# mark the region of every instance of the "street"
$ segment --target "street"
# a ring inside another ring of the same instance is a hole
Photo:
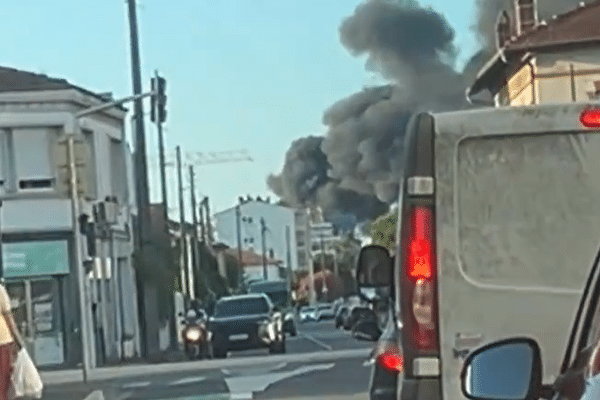
[[[160,364],[138,368],[134,366],[105,368],[97,379],[89,383],[71,382],[51,383],[52,378],[44,378],[46,384],[43,400],[74,399],[83,399],[95,391],[102,392],[104,399],[118,400],[133,399],[278,399],[312,397],[316,399],[339,395],[349,396],[358,395],[365,399],[370,376],[369,353],[372,347],[371,343],[353,339],[349,332],[334,328],[333,321],[315,322],[300,324],[297,337],[287,337],[287,352],[283,355],[268,355],[268,350],[255,350],[231,353],[226,360],[186,361],[176,364]]]

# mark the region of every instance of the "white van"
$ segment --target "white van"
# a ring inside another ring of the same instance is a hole
[[[370,391],[372,399],[443,400],[464,399],[460,385],[460,374],[465,358],[476,348],[506,337],[525,335],[536,339],[543,354],[543,382],[553,382],[561,368],[567,340],[584,283],[600,242],[600,107],[593,104],[570,104],[482,109],[434,114],[421,112],[412,119],[406,135],[404,177],[400,185],[399,204],[400,213],[393,264],[384,248],[368,246],[360,254],[357,278],[361,287],[389,287],[393,300],[390,322],[379,342]]]

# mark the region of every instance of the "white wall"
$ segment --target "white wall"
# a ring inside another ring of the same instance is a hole
[[[250,278],[250,277],[254,278],[255,277],[261,279],[264,277],[264,273],[263,266],[259,265],[260,266],[248,266],[244,268],[244,276]],[[275,280],[280,279],[279,272],[279,268],[274,265],[267,265],[267,280]]]
[[[252,223],[240,221],[242,242],[242,249],[251,250],[262,255],[261,227],[259,219],[264,218],[266,227],[270,230],[265,233],[267,255],[272,247],[275,259],[283,261],[283,265],[287,267],[286,225],[290,228],[290,257],[292,270],[297,270],[297,254],[294,210],[292,209],[271,204],[253,201],[240,205],[241,217],[252,217]],[[236,208],[232,208],[214,215],[217,236],[217,240],[233,248],[237,247]],[[254,243],[244,243],[244,239],[252,239]]]

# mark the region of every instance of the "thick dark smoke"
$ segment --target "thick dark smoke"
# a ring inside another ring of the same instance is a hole
[[[420,7],[416,1],[395,1],[371,0],[358,6],[352,15],[344,20],[339,29],[341,44],[354,56],[367,55],[367,68],[379,73],[390,81],[389,85],[365,89],[334,104],[324,113],[323,122],[328,128],[324,138],[308,137],[295,141],[287,152],[283,171],[278,175],[268,177],[269,188],[293,205],[317,204],[323,208],[326,218],[339,220],[341,215],[354,215],[353,222],[370,219],[386,211],[391,203],[396,200],[401,169],[405,125],[414,111],[423,108],[438,110],[463,108],[466,104],[463,77],[452,68],[457,51],[453,43],[455,33],[443,16],[433,10]]]
[[[468,107],[464,93],[478,71],[494,52],[494,29],[499,12],[504,9],[512,14],[512,0],[477,0],[477,21],[474,27],[481,41],[482,49],[473,56],[462,72],[457,72],[454,67],[457,51],[454,42],[454,32],[443,15],[430,8],[421,7],[416,0],[369,0],[357,7],[352,14],[341,23],[339,30],[340,42],[354,56],[367,56],[367,68],[378,73],[389,80],[389,85],[365,89],[337,102],[324,112],[323,123],[328,128],[324,137],[308,137],[295,141],[287,152],[284,166],[281,174],[268,177],[269,188],[292,205],[316,204],[322,207],[329,220],[340,220],[341,216],[353,216],[352,223],[371,219],[386,211],[397,198],[398,186],[403,160],[403,143],[406,124],[412,114],[418,110],[440,111]],[[577,0],[540,0],[540,15],[542,19],[570,9]]]

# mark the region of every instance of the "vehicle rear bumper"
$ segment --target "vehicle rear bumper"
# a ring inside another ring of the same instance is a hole
[[[410,379],[404,378],[402,381],[402,387],[400,396],[400,400],[441,400],[442,398],[441,394],[440,379],[439,378],[421,379]]]

